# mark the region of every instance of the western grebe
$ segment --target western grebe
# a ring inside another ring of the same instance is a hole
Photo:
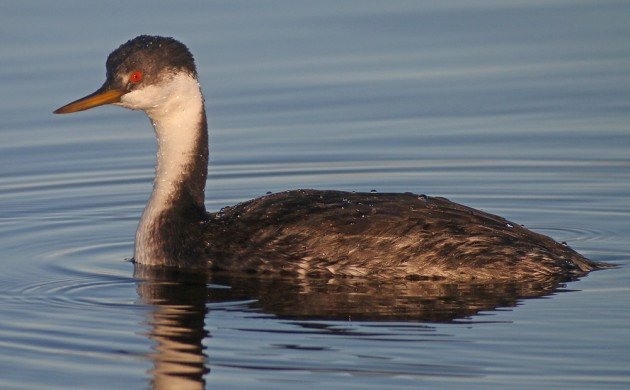
[[[153,191],[141,218],[136,235],[134,259],[139,264],[195,269],[204,268],[266,274],[282,273],[309,276],[356,276],[419,279],[431,278],[497,280],[549,277],[573,278],[605,266],[588,260],[567,246],[500,217],[439,198],[409,193],[353,193],[336,191],[298,190],[272,194],[212,213],[205,212],[204,197],[208,160],[208,135],[204,102],[193,57],[185,45],[171,38],[143,35],[128,41],[110,54],[106,64],[106,81],[97,91],[58,109],[55,113],[70,113],[108,104],[144,111],[152,122],[158,142],[157,165]]]

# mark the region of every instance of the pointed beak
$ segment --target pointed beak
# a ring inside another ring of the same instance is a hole
[[[99,106],[119,102],[122,95],[124,95],[125,91],[118,89],[107,89],[105,85],[93,93],[70,103],[54,111],[55,114],[66,114],[85,110]]]

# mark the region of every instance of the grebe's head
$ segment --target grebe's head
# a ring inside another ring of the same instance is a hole
[[[156,109],[161,109],[180,92],[182,83],[177,79],[197,80],[197,73],[193,57],[185,45],[172,38],[142,35],[126,42],[108,56],[106,67],[106,80],[102,87],[93,93],[57,109],[54,113],[61,114],[81,111],[106,104],[113,104],[132,109],[144,111],[148,113]]]

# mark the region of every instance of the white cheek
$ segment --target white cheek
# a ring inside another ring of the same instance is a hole
[[[191,111],[198,111],[203,109],[203,99],[198,82],[196,78],[184,73],[179,73],[166,78],[161,83],[144,87],[128,93],[122,96],[120,102],[116,105],[132,109],[145,111],[152,121],[157,122],[162,122],[169,129],[180,128],[189,115],[187,112]],[[178,118],[181,114],[185,118]]]
[[[122,96],[120,101],[117,105],[136,110],[149,110],[161,104],[169,97],[164,88],[160,88],[156,86],[149,86],[144,88],[132,91]]]

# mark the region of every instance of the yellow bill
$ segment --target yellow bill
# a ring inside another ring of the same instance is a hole
[[[104,90],[102,88],[89,95],[72,102],[54,111],[55,114],[66,114],[85,110],[107,104],[119,102],[121,97],[125,92],[121,90],[117,89]]]

